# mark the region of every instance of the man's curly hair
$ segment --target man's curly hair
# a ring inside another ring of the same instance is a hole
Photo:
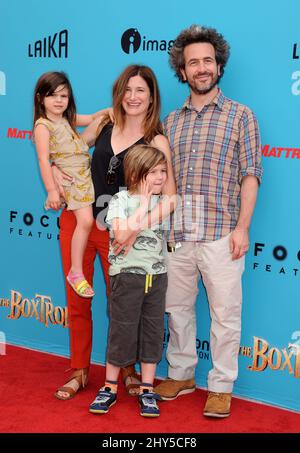
[[[170,51],[170,55],[169,62],[180,82],[185,83],[180,70],[185,68],[184,49],[187,45],[195,43],[211,43],[215,50],[217,64],[220,65],[220,72],[219,81],[224,74],[224,70],[230,54],[230,47],[221,34],[216,31],[216,29],[203,27],[198,25],[193,25],[188,28],[183,30],[176,39]]]

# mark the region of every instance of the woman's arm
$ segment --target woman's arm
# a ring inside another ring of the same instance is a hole
[[[35,127],[34,135],[36,148],[38,156],[38,160],[42,179],[44,183],[46,190],[48,194],[48,203],[50,207],[55,210],[60,209],[61,203],[59,195],[52,173],[51,168],[49,161],[49,143],[50,135],[49,131],[45,125],[41,124]]]
[[[113,123],[114,121],[113,109],[110,107],[98,111],[92,114],[76,114],[76,126],[80,127],[81,126],[88,126],[99,117],[103,117],[108,114],[110,118]]]
[[[89,126],[85,128],[81,135],[88,145],[90,147],[94,146],[96,139],[98,135],[98,129],[101,122],[102,122],[104,117],[100,116],[101,117],[96,118]]]
[[[130,237],[133,236],[135,241],[136,234],[141,230],[141,224],[143,220],[147,215],[148,211],[148,202],[142,205],[137,209],[133,215],[126,219],[116,218],[112,221],[112,227],[115,239],[118,243],[122,245],[127,242]]]
[[[92,114],[76,114],[76,126],[80,127],[83,126],[89,126],[92,122],[98,118],[98,117],[103,116],[109,112],[109,108],[101,110],[100,110]]]

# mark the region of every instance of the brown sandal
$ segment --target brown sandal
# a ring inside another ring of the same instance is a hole
[[[136,396],[138,395],[141,382],[139,377],[137,374],[133,365],[121,369],[122,376],[122,380],[125,387],[127,393],[131,396]],[[129,381],[134,378],[137,382],[138,383],[133,383]]]
[[[85,369],[76,369],[64,386],[58,388],[54,394],[54,395],[57,399],[64,400],[68,400],[74,397],[78,391],[85,388],[88,382],[88,373],[89,369],[87,368],[83,368]],[[68,393],[68,396],[65,396],[59,395],[59,392],[63,392]]]

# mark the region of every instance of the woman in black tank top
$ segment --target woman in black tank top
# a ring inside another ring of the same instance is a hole
[[[111,196],[120,191],[125,185],[123,162],[125,155],[130,147],[122,150],[115,156],[111,143],[113,124],[111,123],[105,125],[98,136],[95,143],[95,147],[92,158],[91,170],[95,193],[95,200],[98,200],[98,204],[94,203],[93,208],[94,218],[96,219],[99,214],[106,208],[107,201],[104,197],[102,207],[99,199],[103,194],[107,194]],[[109,173],[109,178],[107,175],[111,160],[114,156],[117,158],[116,163]],[[146,143],[143,137],[136,141],[133,145]]]
[[[150,144],[158,148],[165,153],[168,161],[168,181],[163,192],[171,197],[176,191],[171,161],[171,153],[167,138],[162,135],[162,129],[160,121],[160,96],[157,81],[153,72],[149,67],[136,65],[129,65],[121,74],[114,84],[113,89],[113,112],[115,120],[114,125],[110,121],[108,115],[98,119],[85,129],[82,136],[90,146],[95,146],[91,165],[92,177],[95,189],[95,201],[93,208],[95,222],[89,238],[84,258],[84,274],[91,285],[93,280],[94,258],[99,254],[106,284],[107,294],[109,290],[108,263],[109,236],[104,221],[106,208],[111,197],[125,186],[124,179],[123,160],[129,148],[135,144]],[[67,383],[55,392],[56,397],[63,400],[70,399],[87,384],[92,344],[91,298],[83,300],[66,284],[67,305],[69,314],[71,366],[74,370]],[[60,242],[64,271],[66,276],[70,266],[71,254],[71,240],[76,223],[72,211],[63,210],[60,219]],[[140,384],[133,365],[122,370],[123,381],[129,394],[136,394]],[[55,178],[59,185],[65,176],[55,169]],[[135,236],[124,245],[129,247],[134,242]]]

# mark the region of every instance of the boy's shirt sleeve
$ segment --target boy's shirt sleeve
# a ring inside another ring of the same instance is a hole
[[[111,228],[113,219],[117,218],[126,219],[127,217],[127,200],[126,191],[121,191],[113,196],[110,201],[106,218],[106,224],[107,222],[109,228]]]

